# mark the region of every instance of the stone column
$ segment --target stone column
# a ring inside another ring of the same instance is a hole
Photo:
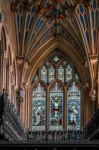
[[[97,106],[99,109],[99,59],[98,61],[98,65],[97,69],[98,67],[97,74],[97,101],[98,105],[97,103],[98,106]]]

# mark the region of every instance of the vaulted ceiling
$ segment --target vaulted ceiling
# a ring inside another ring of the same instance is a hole
[[[87,52],[88,53],[93,54],[97,53],[97,46],[96,44],[98,36],[99,22],[99,1],[97,0],[92,0],[87,3],[88,2],[83,3],[82,1],[78,0],[78,4],[76,0],[55,0],[51,1],[47,0],[43,0],[35,1],[35,3],[31,0],[31,6],[28,8],[27,2],[23,0],[21,1],[17,0],[15,4],[16,5],[12,5],[12,11],[14,11],[16,29],[17,49],[17,54],[18,56],[22,56],[30,61],[32,60],[32,57],[36,50],[40,48],[43,45],[49,40],[53,38],[55,38],[55,39],[60,37],[64,39],[69,43],[70,43],[73,48],[75,48],[81,58],[84,58]],[[54,4],[54,12],[48,16],[46,14],[52,10],[50,7],[52,6],[52,8]],[[14,4],[13,2],[10,4]]]
[[[21,74],[22,74],[22,70],[24,70],[24,68],[25,61],[28,62],[29,66],[31,66],[27,76],[29,76],[33,66],[33,56],[40,48],[45,46],[46,45],[49,47],[56,41],[62,45],[62,41],[66,47],[66,43],[75,51],[84,64],[86,60],[90,62],[91,57],[93,58],[98,56],[99,54],[99,41],[99,0],[1,0],[0,2],[2,9],[4,13],[4,19],[5,17],[4,24],[3,24],[8,36],[8,40],[11,41],[11,44],[14,45],[12,49],[15,53],[16,56],[23,59],[24,63],[22,63],[22,65],[21,69],[19,68]],[[46,44],[49,42],[49,45]],[[69,48],[68,51],[70,50]],[[21,80],[20,78],[19,81]]]

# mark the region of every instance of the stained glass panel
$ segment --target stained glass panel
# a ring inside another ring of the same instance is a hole
[[[75,79],[78,80],[79,80],[79,78],[77,74],[75,74]]]
[[[68,65],[66,69],[66,82],[67,82],[72,79],[72,69],[70,65]]]
[[[49,70],[49,82],[50,82],[55,79],[55,70],[53,66],[51,65],[50,69]]]
[[[57,56],[55,56],[53,59],[54,62],[56,63],[61,59]]]
[[[34,89],[32,93],[32,130],[45,130],[45,115],[46,117],[45,112],[46,108],[45,110],[46,100],[46,93],[44,89],[39,82],[36,87]]]
[[[80,91],[79,87],[77,83],[73,82],[69,87],[67,93],[67,130],[71,129],[72,130],[80,130]]]
[[[64,69],[61,64],[58,69],[58,79],[64,82]]]
[[[63,121],[63,91],[61,86],[57,83],[56,83],[53,87],[50,92],[50,128],[48,129],[53,130],[61,130],[62,129]]]
[[[38,74],[37,74],[34,79],[34,81],[38,80]]]
[[[45,65],[44,65],[41,70],[41,80],[45,81],[46,83],[47,81],[47,70]]]

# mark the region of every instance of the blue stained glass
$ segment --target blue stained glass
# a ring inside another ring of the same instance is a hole
[[[92,28],[94,28],[94,18],[95,20],[94,15],[94,11],[91,12],[92,20]]]
[[[80,93],[79,84],[74,82],[68,87],[67,96],[67,119],[66,117],[67,121],[67,130],[80,130]]]
[[[97,8],[95,15],[96,15],[96,20],[95,18],[96,22],[96,28],[98,28],[99,20],[99,12]]]
[[[24,44],[26,47],[28,39],[29,35],[28,31],[25,32]]]
[[[97,36],[95,29],[93,32],[94,41],[94,45],[95,45],[96,39],[96,34]]]
[[[84,19],[82,15],[80,15],[80,19],[83,26],[84,28]]]
[[[89,45],[90,40],[89,37],[89,33],[90,32],[86,31],[86,37]]]
[[[24,22],[24,18],[21,14],[20,19],[20,27],[22,27],[24,25],[23,20]]]
[[[31,29],[34,19],[33,15],[30,19],[29,25],[29,29]]]
[[[46,116],[45,112],[46,108],[45,110],[46,100],[46,93],[44,89],[39,82],[36,87],[33,89],[32,96],[32,130],[45,130],[45,116]]]
[[[27,29],[30,19],[30,13],[27,17],[26,23],[26,27]]]
[[[36,10],[35,7],[32,7],[31,12],[32,13],[34,14]]]
[[[83,5],[80,5],[80,11],[83,15],[84,12],[84,8]]]
[[[96,2],[96,0],[94,0],[93,3],[93,8],[95,9],[97,5]]]
[[[86,23],[86,27],[88,30],[88,24],[89,24],[88,20],[88,16],[86,15],[84,15],[84,18]]]
[[[19,9],[20,10],[18,10],[20,14],[21,14],[21,13],[23,9],[22,4],[20,4],[18,5]]]
[[[50,125],[49,129],[52,130],[62,130],[63,126],[62,127],[63,123],[63,91],[61,86],[57,83],[56,83],[52,89],[50,93]]]

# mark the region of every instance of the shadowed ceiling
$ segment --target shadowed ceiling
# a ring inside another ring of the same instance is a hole
[[[91,0],[88,4],[87,2],[83,3],[81,2],[83,1],[78,0],[78,4],[76,0],[41,0],[33,2],[33,0],[29,1],[31,5],[28,8],[28,4],[27,2],[23,0],[19,2],[19,0],[16,0],[15,4],[15,6],[13,2],[11,6],[15,8],[11,10],[13,11],[14,9],[15,21],[16,28],[17,50],[17,54],[18,56],[22,56],[27,59],[30,63],[31,62],[33,54],[34,54],[36,50],[40,48],[43,45],[49,40],[53,38],[62,38],[68,42],[72,47],[76,49],[77,52],[82,59],[85,57],[86,53],[94,54],[97,50],[96,41],[97,43],[98,34],[97,30],[99,29],[99,1],[97,0]],[[49,4],[53,7],[53,11],[52,14],[48,12],[52,11],[52,10],[49,6]]]

